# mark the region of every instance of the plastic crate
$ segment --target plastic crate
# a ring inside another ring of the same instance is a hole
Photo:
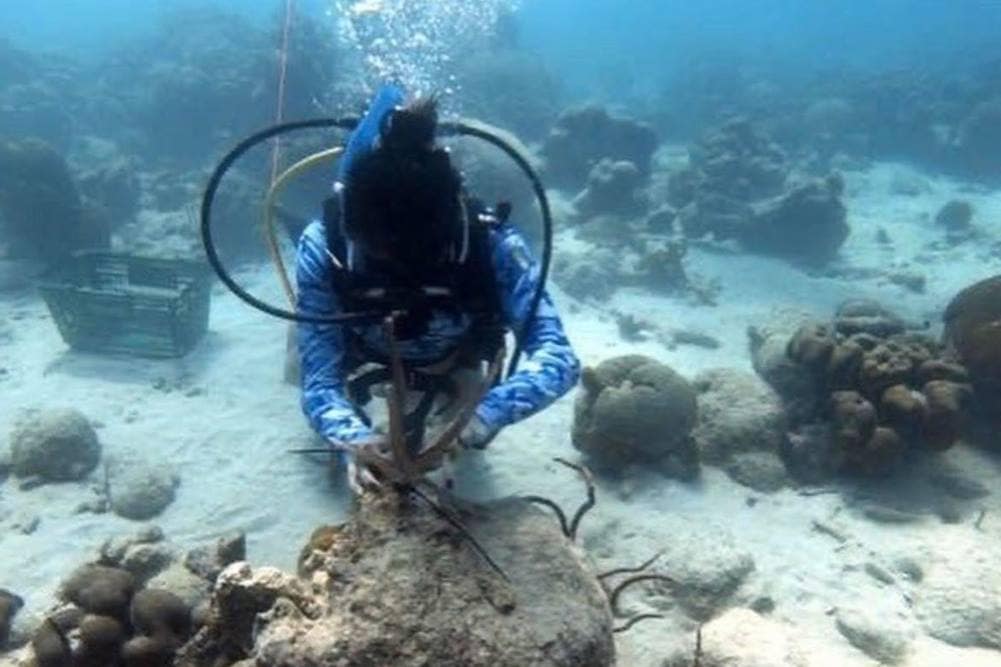
[[[142,257],[103,251],[81,251],[56,270],[46,275],[38,285],[64,340],[73,348],[84,351],[162,358],[183,356],[195,346],[207,330],[210,305],[210,275],[207,266],[191,261]]]

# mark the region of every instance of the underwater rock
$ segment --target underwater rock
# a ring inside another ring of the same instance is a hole
[[[659,592],[670,602],[679,604],[686,614],[695,620],[707,621],[723,609],[755,568],[754,558],[738,545],[732,534],[722,527],[702,525],[684,534],[675,535],[671,544],[665,548],[655,567],[655,571],[671,578],[675,584],[655,581],[650,584],[652,590]],[[658,600],[651,597],[650,602],[656,605]]]
[[[893,616],[864,607],[838,608],[836,615],[835,623],[838,630],[851,644],[881,664],[892,665],[900,663],[906,656],[909,648],[910,639],[908,630],[901,622],[894,620]]]
[[[571,437],[574,446],[603,468],[616,470],[629,463],[673,459],[692,473],[697,473],[697,451],[690,435],[697,418],[696,394],[689,383],[670,368],[648,357],[640,355],[626,355],[609,359],[583,372],[582,387],[577,396]]]
[[[107,539],[101,546],[99,550],[99,561],[101,565],[120,566],[130,549],[135,546],[156,544],[164,541],[164,536],[162,531],[159,527],[150,525],[142,528],[131,535],[125,536],[118,536]]]
[[[877,425],[877,416],[875,407],[856,391],[838,391],[831,394],[829,411],[835,430],[835,436],[839,443],[846,451],[857,450],[863,447],[872,435]]]
[[[951,200],[944,205],[935,215],[935,222],[946,229],[949,234],[960,234],[969,232],[973,215],[973,208],[971,204],[964,200]]]
[[[644,243],[643,248],[633,270],[622,277],[625,283],[639,285],[658,292],[672,294],[692,287],[684,267],[684,259],[687,253],[687,243],[682,239],[673,239],[665,241]]]
[[[1001,422],[1001,338],[1001,276],[995,276],[981,281],[962,290],[948,304],[944,317],[944,342],[968,371],[974,388],[979,411],[987,420],[996,424]]]
[[[800,327],[789,342],[786,352],[787,356],[794,361],[816,372],[822,371],[828,367],[836,342],[833,332],[827,324],[821,323],[811,323]]]
[[[747,250],[813,263],[823,263],[833,258],[849,235],[850,229],[846,219],[846,209],[841,200],[845,184],[839,175],[831,175],[825,179],[812,181],[798,186],[786,194],[756,205],[752,224],[743,227],[738,235],[738,239]]]
[[[125,620],[128,618],[129,605],[138,586],[134,576],[123,569],[97,565],[83,565],[73,572],[61,585],[60,597],[67,602],[71,602],[89,613]]]
[[[790,423],[800,423],[811,420],[817,410],[819,395],[813,371],[805,366],[794,361],[787,354],[790,337],[796,329],[789,331],[787,326],[774,327],[770,325],[759,326],[751,325],[747,331],[752,364],[756,373],[769,384],[783,400]],[[805,319],[802,315],[798,316],[790,315],[793,327]]]
[[[25,139],[18,142],[0,141],[0,172],[5,176],[0,182],[0,216],[8,245],[7,257],[13,259],[35,259],[51,264],[65,260],[73,251],[88,248],[107,248],[110,243],[110,226],[98,211],[83,202],[65,159],[49,145],[37,139]]]
[[[69,667],[72,663],[72,653],[70,645],[63,632],[53,623],[42,623],[31,637],[31,644],[38,667]]]
[[[922,436],[926,444],[935,449],[947,449],[962,435],[965,420],[972,397],[972,390],[970,386],[945,380],[934,380],[925,384],[922,390],[926,409],[922,426]]]
[[[875,399],[882,396],[883,392],[890,387],[900,384],[908,384],[912,381],[915,368],[915,361],[910,350],[892,339],[881,343],[863,354],[861,365],[859,369],[858,387],[865,396]]]
[[[201,577],[194,573],[179,562],[174,562],[146,582],[146,588],[150,590],[165,590],[175,595],[183,601],[190,609],[207,600],[212,586],[212,581]]]
[[[137,592],[133,598],[130,610],[131,625],[137,634],[161,640],[175,650],[187,640],[191,632],[191,609],[181,598],[167,590],[148,588]]]
[[[24,600],[17,595],[5,589],[0,589],[0,651],[5,650],[13,621],[18,612],[24,605]]]
[[[795,640],[795,632],[777,621],[766,618],[751,610],[739,607],[730,609],[701,628],[702,651],[699,663],[700,667],[729,667],[738,665],[742,667],[807,667],[809,662]]]
[[[46,481],[68,481],[81,479],[95,468],[100,458],[101,448],[96,433],[85,416],[78,411],[71,409],[47,409],[43,410],[28,410],[16,420],[10,436],[12,472],[19,477],[37,477]]]
[[[638,191],[643,183],[643,176],[635,164],[624,160],[615,161],[608,158],[601,158],[588,173],[586,187],[574,200],[574,205],[579,217],[585,220],[599,214],[609,214],[626,216],[642,214],[646,204]]]
[[[235,531],[217,539],[216,544],[196,548],[191,550],[185,555],[184,564],[189,570],[207,581],[214,582],[223,569],[232,563],[244,560],[246,556],[246,535],[241,531]]]
[[[708,463],[722,463],[735,454],[750,451],[779,452],[787,429],[785,412],[780,398],[766,383],[754,375],[733,369],[712,369],[699,374],[692,383],[698,395],[698,419],[692,434],[698,446],[700,459]]]
[[[763,493],[773,493],[787,486],[790,481],[786,468],[781,458],[776,454],[765,452],[746,452],[734,454],[725,466],[726,473],[736,482],[753,490]]]
[[[616,253],[606,248],[592,252],[576,254],[561,253],[555,260],[553,270],[555,282],[572,297],[583,300],[590,299],[601,301],[607,300],[622,281],[618,271],[618,264]]]
[[[698,174],[698,190],[722,194],[740,201],[747,202],[779,194],[783,189],[788,173],[785,154],[778,145],[757,129],[749,119],[741,117],[727,121],[720,127],[705,134],[700,141],[689,148],[690,164]]]
[[[80,646],[74,653],[75,660],[84,665],[115,665],[118,661],[119,652],[126,638],[125,628],[121,622],[112,617],[89,614],[81,620],[79,627],[79,636]]]
[[[165,543],[146,543],[130,546],[117,566],[133,574],[141,586],[169,567],[176,558],[176,554],[172,548]]]
[[[981,535],[974,531],[968,538],[951,533],[947,548],[936,563],[925,570],[922,582],[916,593],[915,612],[928,634],[945,642],[958,646],[978,646],[1001,650],[1001,574],[997,566],[1001,556],[997,549],[984,542]]]
[[[711,192],[700,194],[698,199],[680,208],[678,215],[680,227],[688,238],[702,238],[708,235],[717,240],[723,240],[737,238],[745,227],[751,223],[753,212],[749,204],[730,197]]]
[[[919,390],[913,389],[904,384],[898,384],[890,387],[885,390],[879,403],[879,413],[886,424],[903,436],[909,438],[915,437],[920,433],[925,421],[926,409],[926,401],[923,395]]]
[[[864,358],[865,350],[857,341],[850,338],[838,342],[831,352],[826,369],[827,387],[832,390],[850,390],[858,385],[859,372]]]
[[[834,319],[834,327],[836,332],[844,336],[852,336],[856,334],[863,333],[882,338],[905,332],[906,324],[903,319],[877,302],[865,299],[852,299],[842,302],[837,308]]]
[[[835,445],[840,450],[843,465],[854,471],[868,475],[883,475],[892,471],[899,462],[908,446],[893,429],[877,425],[878,415],[876,407],[856,391],[837,391],[831,394],[830,417],[833,427]]]
[[[545,160],[545,180],[554,187],[574,191],[584,186],[588,175],[594,166],[603,158],[628,161],[634,165],[644,180],[650,175],[652,156],[658,144],[657,135],[651,126],[631,119],[613,116],[604,108],[596,106],[583,106],[564,111],[559,117],[542,146],[542,154]]]
[[[176,489],[180,482],[179,477],[168,465],[155,463],[133,452],[117,456],[107,464],[108,493],[110,506],[113,512],[125,518],[136,520],[147,520],[158,515],[173,502]]]
[[[511,580],[501,579],[444,520],[423,504],[402,504],[397,496],[363,497],[358,513],[345,524],[321,530],[301,562],[300,579],[269,568],[251,569],[246,563],[231,564],[218,578],[209,622],[181,652],[180,663],[201,667],[223,655],[229,661],[252,658],[259,667],[315,664],[402,667],[433,664],[443,667],[610,667],[614,662],[611,613],[603,591],[582,556],[562,534],[553,516],[517,498],[460,508],[462,520]],[[234,647],[251,647],[249,654],[240,655]]]

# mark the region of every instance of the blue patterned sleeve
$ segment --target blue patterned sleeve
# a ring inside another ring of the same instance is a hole
[[[371,435],[372,431],[346,393],[344,361],[345,357],[344,338],[341,325],[301,323],[297,324],[297,339],[302,371],[302,408],[313,428],[330,442],[348,444]],[[332,262],[326,251],[326,240],[322,222],[313,222],[306,228],[299,241],[296,266],[298,309],[301,314],[325,316],[341,312],[336,297],[331,288]]]
[[[487,428],[494,431],[523,419],[543,409],[568,392],[579,381],[580,363],[569,342],[558,314],[548,293],[544,293],[532,325],[521,341],[523,352],[518,371],[499,385],[491,389],[478,406],[476,414]],[[540,266],[532,258],[526,242],[513,226],[506,224],[491,232],[493,264],[506,323],[517,335],[521,335],[538,281]]]

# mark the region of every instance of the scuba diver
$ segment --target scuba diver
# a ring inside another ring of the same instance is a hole
[[[543,292],[535,313],[530,312],[541,272],[520,232],[507,220],[511,206],[486,207],[467,193],[447,150],[434,142],[439,116],[434,98],[420,98],[405,105],[403,89],[389,84],[381,89],[348,141],[338,169],[333,195],[325,202],[323,218],[310,223],[299,238],[296,263],[297,311],[325,316],[348,312],[372,312],[382,316],[371,321],[347,324],[299,322],[296,335],[301,363],[302,407],[310,423],[347,467],[349,484],[357,492],[380,487],[384,481],[361,453],[366,449],[385,451],[386,439],[363,409],[376,387],[391,378],[390,359],[397,351],[404,364],[407,390],[404,424],[410,450],[421,449],[427,421],[471,395],[462,388],[483,378],[483,365],[498,356],[510,331],[525,355],[519,370],[471,399],[479,403],[457,439],[462,448],[484,449],[502,428],[536,413],[569,391],[579,379],[580,367],[549,294]],[[389,333],[379,322],[392,315],[394,319]]]

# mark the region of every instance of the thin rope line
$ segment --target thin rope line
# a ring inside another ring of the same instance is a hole
[[[279,61],[279,76],[276,107],[276,124],[282,124],[284,117],[284,112],[287,74],[288,53],[292,18],[294,10],[294,0],[286,0],[282,42]],[[270,183],[274,183],[278,173],[281,141],[279,136],[275,136],[272,150]]]

